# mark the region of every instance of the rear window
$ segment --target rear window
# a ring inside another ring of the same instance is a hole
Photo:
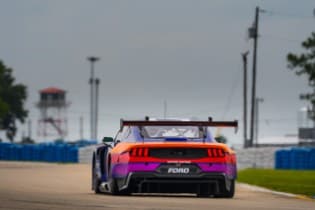
[[[143,129],[143,135],[149,138],[181,138],[198,139],[203,138],[203,129],[199,127],[195,126],[144,126]]]

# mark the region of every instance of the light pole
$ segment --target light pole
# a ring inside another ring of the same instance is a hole
[[[247,56],[249,53],[249,51],[244,52],[246,53],[242,53],[243,65],[244,72],[243,73],[243,123],[244,129],[243,133],[244,139],[244,143],[243,147],[246,148],[248,147],[247,129]]]
[[[168,101],[164,100],[164,119],[166,119],[167,115],[167,102]]]
[[[255,101],[255,107],[256,105],[255,114],[255,147],[259,146],[258,145],[258,140],[259,134],[258,136],[259,126],[259,103],[265,102],[264,101],[264,99],[262,98],[257,97]]]
[[[254,25],[250,28],[249,29],[249,38],[253,38],[254,39],[253,52],[253,64],[252,83],[252,92],[251,105],[250,132],[249,145],[247,146],[251,147],[253,146],[254,138],[254,125],[255,109],[256,89],[256,83],[257,61],[257,48],[258,42],[257,44],[258,38],[258,33],[259,17],[259,13],[262,12],[266,12],[263,10],[259,9],[259,7],[256,7],[255,12],[255,18]]]
[[[98,125],[98,109],[99,93],[99,88],[100,80],[101,79],[97,78],[95,80],[96,89],[95,90],[96,94],[95,92],[95,124],[94,131],[95,139],[97,139]]]
[[[258,139],[259,135],[258,137],[259,123],[259,103],[265,102],[264,101],[264,99],[262,98],[257,97],[255,100],[255,117],[254,115],[255,123],[255,132],[254,134],[255,138],[253,143],[254,149],[255,147],[254,155],[254,159],[253,168],[256,168],[257,166],[257,149],[256,149],[258,146]]]
[[[84,139],[83,134],[83,128],[84,130],[83,125],[84,125],[83,116],[80,116],[79,121],[79,132],[80,140],[83,140]]]
[[[94,91],[95,87],[94,87],[95,82],[94,75],[94,63],[98,61],[100,58],[93,56],[91,56],[87,58],[88,62],[89,60],[91,65],[90,68],[91,71],[89,83],[90,85],[90,129],[91,141],[92,139],[95,140],[96,138],[94,128],[95,117],[94,108],[95,92]]]
[[[28,121],[28,137],[30,141],[32,137],[32,122],[30,118]]]

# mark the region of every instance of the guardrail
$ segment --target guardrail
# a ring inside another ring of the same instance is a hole
[[[275,152],[275,168],[278,169],[285,169],[306,170],[314,170],[315,168],[315,148],[290,148],[292,149],[287,149],[279,150]]]

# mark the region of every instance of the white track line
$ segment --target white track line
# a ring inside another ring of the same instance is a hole
[[[240,183],[238,182],[237,184],[242,187],[252,191],[261,192],[271,193],[273,194],[287,197],[296,198],[307,200],[315,200],[303,195],[299,195],[290,193],[281,192],[272,190],[262,187],[257,186],[244,183]]]

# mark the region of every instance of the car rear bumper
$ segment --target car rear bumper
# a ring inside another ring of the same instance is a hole
[[[223,173],[201,173],[197,175],[178,176],[174,175],[163,175],[158,173],[146,172],[131,172],[128,176],[124,178],[120,178],[116,179],[119,190],[124,190],[128,189],[133,192],[138,193],[195,193],[199,194],[203,193],[210,194],[221,194],[219,193],[230,189],[231,183],[234,179],[230,177]]]
[[[124,190],[128,189],[133,192],[146,193],[196,193],[205,192],[209,194],[217,194],[220,192],[230,189],[231,182],[236,179],[236,167],[234,164],[218,163],[149,163],[123,163],[114,165],[112,172],[112,177],[116,180],[119,190]],[[189,168],[188,173],[173,173],[168,170],[176,168]]]
[[[115,164],[112,169],[112,174],[111,174],[113,178],[123,178],[127,177],[130,173],[141,172],[156,174],[160,176],[164,176],[165,172],[164,175],[160,170],[162,166],[171,166],[178,167],[178,165],[195,166],[196,170],[194,174],[187,174],[190,175],[195,175],[197,176],[203,174],[208,174],[219,173],[224,174],[230,179],[236,179],[236,165],[234,164],[220,163],[155,163],[157,162],[151,163],[146,162],[144,163],[139,162],[137,163],[123,163]]]

